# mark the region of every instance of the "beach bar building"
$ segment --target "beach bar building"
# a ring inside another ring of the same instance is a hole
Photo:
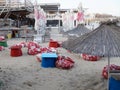
[[[0,30],[0,34],[2,34],[6,35],[11,33],[12,35],[12,37],[16,37],[17,34],[17,37],[19,33],[20,35],[20,31],[24,31],[21,29],[21,26],[26,25],[30,26],[33,25],[34,21],[34,20],[27,18],[26,15],[31,14],[29,13],[33,12],[33,5],[30,0],[0,0],[0,22],[1,20],[0,25],[1,29]]]

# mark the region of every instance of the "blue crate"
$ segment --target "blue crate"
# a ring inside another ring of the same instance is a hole
[[[120,80],[117,80],[112,77],[110,77],[109,82],[109,90],[120,90]]]
[[[41,66],[46,68],[51,67],[55,67],[57,65],[55,65],[57,58],[58,57],[56,53],[42,53],[41,58],[42,56],[42,59]]]

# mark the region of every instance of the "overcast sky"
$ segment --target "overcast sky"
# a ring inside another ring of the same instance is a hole
[[[111,14],[115,16],[120,16],[120,0],[37,0],[38,3],[60,3],[60,8],[64,9],[68,9],[77,8],[80,2],[82,3],[83,8],[87,8],[89,9],[85,12],[94,13],[102,13],[100,14],[104,13],[107,14]],[[31,0],[34,1],[36,0]]]

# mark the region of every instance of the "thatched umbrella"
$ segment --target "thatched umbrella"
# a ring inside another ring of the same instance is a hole
[[[83,25],[81,24],[77,24],[79,25],[75,28],[74,28],[71,30],[64,32],[65,35],[75,35],[79,37],[80,36],[85,34],[86,33],[90,32],[92,30],[90,30]]]
[[[67,41],[63,42],[62,46],[67,49],[73,52],[78,53],[85,53],[93,55],[108,56],[108,52],[109,48],[112,52],[109,52],[109,55],[112,56],[120,56],[120,46],[119,48],[120,44],[120,28],[114,25],[104,24],[101,25],[96,29],[86,34],[81,36],[81,37],[76,38],[70,41]]]
[[[73,52],[78,53],[84,53],[92,55],[103,56],[107,56],[108,58],[108,68],[110,64],[110,60],[109,58],[113,56],[115,56],[119,57],[120,55],[120,29],[119,27],[114,25],[115,24],[108,22],[110,23],[106,23],[102,24],[96,29],[92,31],[91,32],[81,36],[82,37],[79,37],[68,42],[66,41],[67,42],[63,42],[62,46],[67,49]],[[108,69],[108,78],[109,76],[109,67]]]

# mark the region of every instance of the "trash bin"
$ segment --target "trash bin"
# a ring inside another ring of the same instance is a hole
[[[10,33],[8,33],[7,36],[8,39],[11,39],[12,38],[12,34]]]

